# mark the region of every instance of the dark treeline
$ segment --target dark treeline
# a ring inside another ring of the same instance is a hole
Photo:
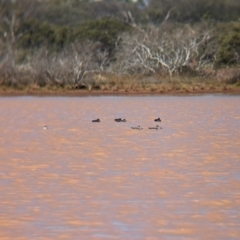
[[[93,78],[93,73],[126,74],[126,75],[166,73],[172,76],[186,71],[195,75],[199,73],[203,74],[202,68],[220,68],[224,66],[238,65],[240,61],[240,0],[141,0],[137,1],[125,0],[104,0],[100,1],[80,0],[0,0],[0,84],[11,84],[19,79],[24,82],[29,82],[24,71],[40,85],[44,86],[49,81],[66,84],[77,87],[88,79]],[[62,72],[67,65],[71,73]]]

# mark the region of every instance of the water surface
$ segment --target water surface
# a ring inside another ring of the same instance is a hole
[[[0,239],[8,240],[17,239],[94,239],[148,240],[171,239],[240,239],[240,96],[215,95],[177,97],[169,96],[107,97],[0,97],[0,127],[1,131],[0,146]],[[153,120],[158,117],[162,119],[161,126],[162,130],[150,130],[147,128],[157,125]],[[127,123],[115,123],[114,118],[127,118]],[[132,125],[144,127],[141,131],[131,129]],[[102,123],[91,123],[94,118],[100,118]],[[47,130],[42,129],[44,125],[48,126]]]

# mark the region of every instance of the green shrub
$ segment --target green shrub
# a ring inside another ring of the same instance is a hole
[[[239,63],[240,61],[240,23],[235,23],[233,24],[227,24],[225,28],[219,31],[223,32],[222,33],[219,40],[219,49],[217,53],[217,56],[215,64],[218,67],[224,65],[234,65]]]
[[[72,37],[72,30],[70,27],[62,26],[56,26],[51,24],[47,22],[41,22],[36,19],[31,19],[29,20],[24,22],[19,30],[20,33],[23,33],[22,37],[19,39],[18,44],[18,48],[27,49],[34,49],[42,47],[46,47],[50,50],[52,51],[56,51],[60,50],[67,44],[71,41]]]
[[[130,27],[124,23],[112,18],[102,18],[104,19],[93,20],[81,25],[74,30],[70,27],[64,26],[58,26],[51,24],[48,22],[42,22],[36,19],[30,19],[24,22],[19,29],[19,33],[23,33],[22,37],[18,40],[18,47],[25,49],[32,49],[39,48],[44,46],[53,51],[57,51],[62,49],[71,42],[73,42],[76,40],[83,41],[89,40],[95,42],[100,42],[105,50],[106,49],[110,52],[114,49],[118,36],[121,32],[126,31],[130,29]]]
[[[19,39],[18,44],[19,47],[26,48],[38,48],[42,46],[43,45],[48,45],[54,42],[54,31],[49,23],[46,22],[42,23],[36,19],[30,19],[22,24],[21,28],[19,30],[20,33],[23,33],[23,36]]]
[[[239,0],[151,0],[146,10],[148,14],[149,18],[153,23],[157,23],[162,22],[167,15],[168,11],[171,10],[170,16],[169,20],[179,22],[201,22],[204,18],[205,20],[226,21],[235,21],[239,19],[240,4]]]
[[[104,48],[110,51],[114,49],[117,39],[118,35],[122,32],[127,31],[131,28],[130,27],[122,22],[112,18],[102,18],[104,19],[99,19],[91,21],[88,22],[78,28],[75,33],[75,38],[81,40],[86,40],[97,41],[102,43]]]

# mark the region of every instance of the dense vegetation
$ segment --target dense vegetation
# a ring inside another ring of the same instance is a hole
[[[32,85],[36,87],[66,87],[70,88],[99,87],[103,89],[140,88],[156,88],[156,84],[160,84],[167,81],[179,85],[179,79],[190,79],[199,85],[207,79],[213,79],[240,86],[240,73],[239,69],[240,57],[240,0],[141,0],[137,1],[125,0],[104,0],[100,1],[80,0],[0,0],[0,86],[23,88]]]

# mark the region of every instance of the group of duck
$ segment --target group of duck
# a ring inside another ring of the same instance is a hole
[[[147,129],[156,130],[162,129],[163,128],[158,125],[154,126],[156,127],[150,127]],[[126,119],[118,118],[113,120],[116,122],[126,122]],[[138,127],[131,127],[131,129],[138,130],[142,130],[144,129],[140,126],[136,126]],[[91,121],[94,123],[99,123],[101,122],[99,118],[96,119]],[[161,119],[159,118],[153,120],[156,122],[161,122]],[[45,125],[43,128],[45,130],[49,129],[47,128],[49,127]]]
[[[162,129],[163,128],[158,125],[154,126],[156,127],[150,127],[147,129],[156,130]],[[126,122],[126,119],[118,118],[114,119],[115,122]],[[142,130],[144,129],[140,126],[136,126],[138,127],[131,127],[131,129],[136,130]],[[101,122],[99,118],[92,120],[93,123],[99,123]],[[158,116],[158,118],[154,119],[155,122],[161,122],[161,120]]]

